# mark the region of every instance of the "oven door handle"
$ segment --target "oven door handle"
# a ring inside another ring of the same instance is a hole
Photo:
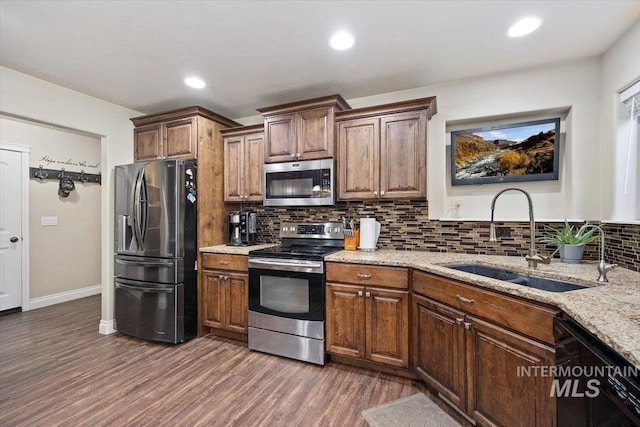
[[[255,268],[271,270],[288,271],[297,272],[320,273],[324,273],[324,266],[323,262],[319,261],[294,260],[270,259],[250,258],[248,261],[248,268]]]

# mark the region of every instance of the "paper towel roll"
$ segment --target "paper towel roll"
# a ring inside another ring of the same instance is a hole
[[[360,237],[359,248],[360,250],[369,251],[375,250],[377,243],[380,231],[380,223],[375,220],[375,218],[360,218]]]

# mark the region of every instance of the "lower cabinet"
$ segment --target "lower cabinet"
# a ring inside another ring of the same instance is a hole
[[[247,256],[236,255],[203,253],[200,264],[202,268],[199,279],[199,317],[200,321],[199,336],[211,331],[218,333],[230,332],[229,336],[240,339],[246,339],[248,324],[248,281]]]
[[[336,264],[327,265],[326,303],[327,307],[326,334],[326,348],[329,353],[382,364],[393,367],[409,368],[409,294],[406,288],[408,281],[408,273],[406,269],[388,268],[358,265]],[[387,280],[389,276],[397,275],[393,280]],[[340,283],[329,281],[341,278]],[[389,288],[383,288],[385,282]]]
[[[514,304],[527,303],[484,290],[470,295],[470,286],[462,284],[451,296],[454,305],[421,294],[421,290],[428,294],[435,293],[440,280],[421,272],[414,272],[413,317],[413,369],[424,381],[480,425],[517,426],[555,426],[555,401],[550,396],[552,378],[548,376],[522,374],[531,366],[550,366],[555,364],[555,351],[552,344],[538,339],[533,339],[512,326],[513,320],[524,313],[515,309]],[[538,307],[533,303],[528,305],[531,312],[543,319],[542,323],[552,323],[553,317],[559,313],[545,306]],[[456,286],[455,282],[448,280],[447,286]],[[510,324],[509,328],[502,326],[502,320]],[[502,313],[494,317],[493,313]]]
[[[208,327],[222,329],[247,335],[248,299],[248,274],[232,273],[223,270],[215,271],[211,271],[205,270],[203,273],[203,324]]]

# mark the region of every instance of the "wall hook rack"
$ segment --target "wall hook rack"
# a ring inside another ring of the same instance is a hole
[[[82,170],[78,172],[65,171],[64,167],[60,170],[52,169],[44,169],[41,164],[38,168],[34,167],[30,167],[30,178],[35,179],[39,179],[40,181],[47,180],[59,180],[64,177],[67,177],[76,182],[89,183],[97,183],[101,185],[101,174],[90,174],[86,173]]]

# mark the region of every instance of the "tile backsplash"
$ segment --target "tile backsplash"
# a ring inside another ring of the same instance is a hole
[[[258,242],[269,243],[278,242],[278,234],[281,222],[321,222],[330,221],[339,222],[342,216],[357,220],[362,217],[373,216],[381,223],[381,231],[378,243],[379,248],[402,250],[420,250],[436,252],[448,252],[518,256],[527,255],[529,246],[529,222],[496,222],[497,227],[501,228],[505,235],[498,238],[499,242],[489,242],[489,221],[448,221],[428,220],[428,202],[423,200],[413,201],[344,202],[338,202],[332,207],[277,208],[265,207],[260,204],[248,204],[244,206],[256,211],[258,215]],[[602,224],[606,234],[606,260],[635,271],[640,271],[640,226],[625,224]],[[585,260],[599,260],[599,240],[586,246],[584,256]],[[560,223],[536,223],[536,237],[541,238],[546,226],[561,227]],[[539,243],[537,248],[543,253],[552,253],[556,248],[552,245],[544,246]]]

